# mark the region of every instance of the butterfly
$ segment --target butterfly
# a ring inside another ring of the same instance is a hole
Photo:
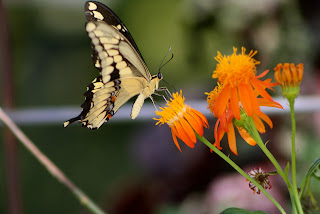
[[[83,126],[92,129],[98,129],[104,122],[109,120],[118,110],[122,106],[131,98],[138,95],[133,105],[130,118],[135,119],[138,115],[141,109],[145,99],[149,97],[154,104],[152,96],[156,91],[163,90],[163,88],[159,88],[159,82],[163,78],[160,72],[154,75],[151,75],[136,44],[128,30],[123,23],[113,11],[103,4],[95,1],[89,1],[85,3],[86,31],[91,40],[92,46],[92,58],[94,66],[100,71],[100,75],[96,78],[87,86],[87,90],[84,94],[85,100],[81,106],[83,110],[78,116],[69,120],[64,123],[64,127],[78,120]]]

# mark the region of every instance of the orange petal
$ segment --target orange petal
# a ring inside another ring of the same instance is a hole
[[[241,136],[249,145],[254,146],[256,145],[256,143],[253,138],[249,135],[245,129],[238,128],[239,133]]]
[[[180,151],[181,152],[182,152],[177,140],[177,131],[175,127],[173,125],[171,128],[172,133],[172,137],[174,141],[175,144]]]
[[[230,107],[233,113],[235,118],[238,120],[240,120],[240,112],[239,101],[237,89],[236,87],[233,87],[231,90]]]
[[[303,67],[303,63],[301,63],[296,66],[298,74],[298,81],[301,82],[303,78],[303,70],[304,72]]]
[[[186,133],[184,129],[180,123],[180,121],[176,121],[174,124],[175,128],[176,126],[177,133],[177,137],[179,138],[187,145],[191,148],[195,147],[194,146],[194,144],[187,133]]]
[[[232,123],[230,123],[228,128],[229,130],[228,135],[228,139],[229,147],[233,154],[234,153],[236,156],[238,153],[237,154],[236,141],[234,128]]]
[[[219,119],[220,123],[220,128],[224,130],[224,132],[228,132],[228,126],[227,125],[229,121],[227,120],[230,119],[226,116],[225,112],[222,116],[222,117],[219,118],[220,120]]]
[[[254,93],[253,89],[251,85],[248,85],[247,88],[250,100],[250,102],[252,106],[253,112],[256,113],[256,114],[261,112],[260,109],[258,101],[256,95]]]
[[[244,84],[240,84],[238,87],[239,96],[240,100],[245,112],[249,115],[247,116],[252,116],[253,112],[252,106],[251,103],[251,98],[249,96],[249,92],[248,94],[247,88]]]
[[[202,124],[199,123],[193,116],[188,113],[190,112],[187,113],[186,112],[184,116],[188,122],[197,134],[199,134],[199,136],[203,136],[203,131],[204,133],[202,126],[203,128]]]
[[[273,128],[273,124],[271,120],[265,113],[261,112],[257,115],[268,124],[271,129]]]
[[[226,110],[228,102],[230,98],[230,90],[231,90],[230,86],[225,86],[217,97],[215,102],[213,106],[213,112],[215,113],[216,117],[221,117],[222,115]]]
[[[259,105],[260,106],[274,107],[283,109],[283,107],[281,106],[282,105],[274,101],[270,101],[263,98],[257,98]]]
[[[193,143],[196,143],[197,139],[195,135],[194,131],[190,125],[184,118],[180,118],[180,122],[183,128]]]
[[[219,144],[216,142],[212,145],[214,146],[220,150],[222,150],[222,147],[220,147],[220,141]],[[211,151],[212,153],[212,150]]]
[[[207,119],[202,113],[194,109],[191,109],[191,111],[198,115],[201,119],[202,123],[206,125],[202,125],[207,128],[209,127],[209,125]]]
[[[253,86],[259,93],[262,97],[271,101],[272,99],[272,98],[260,84],[261,81],[260,81],[256,79],[252,79],[251,82]]]
[[[216,121],[214,131],[214,135],[215,141],[218,141],[218,135],[220,120],[220,118]]]
[[[294,63],[290,63],[290,68],[291,72],[290,72],[292,76],[293,83],[297,81],[298,77],[298,74]]]
[[[263,72],[258,76],[255,76],[259,79],[265,76],[269,71],[270,70],[267,70]]]
[[[293,81],[290,69],[290,64],[288,63],[284,63],[283,69],[283,73],[282,71],[284,78],[285,82],[292,83]]]
[[[282,79],[281,76],[280,71],[276,71],[274,74],[274,79],[275,77],[276,82],[281,83],[282,83]]]
[[[220,151],[222,148],[220,145],[220,142],[222,138],[225,133],[220,127],[219,129],[219,126],[220,120],[218,119],[215,125],[215,129],[214,133],[215,137],[215,143],[213,145],[217,147]]]
[[[198,111],[192,111],[194,110],[193,108],[191,112],[190,110],[189,113],[201,126],[206,126],[205,122],[202,120],[200,113],[201,114],[199,111],[200,114],[199,114],[195,113]],[[206,122],[207,124],[207,119]]]
[[[253,114],[252,118],[254,122],[254,123],[256,126],[257,130],[261,133],[265,133],[265,127],[263,123],[258,116],[254,115]]]
[[[272,80],[271,78],[267,78],[269,79],[265,79],[264,81],[260,81],[259,79],[261,85],[265,88],[267,88],[271,90],[276,91],[271,87],[274,87],[280,84],[277,82],[271,82]]]
[[[203,123],[200,117],[201,116],[198,116],[195,112],[191,111],[189,111],[188,114],[191,115],[198,124],[199,126],[203,126]]]

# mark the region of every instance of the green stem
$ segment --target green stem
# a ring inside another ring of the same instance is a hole
[[[299,196],[297,199],[296,193],[295,195],[293,187],[290,181],[282,169],[280,165],[273,155],[272,154],[267,148],[263,141],[262,140],[258,131],[251,117],[249,117],[249,119],[251,126],[252,135],[253,139],[257,142],[258,145],[265,154],[269,159],[272,163],[276,169],[278,173],[282,178],[285,182],[288,188],[290,195],[290,196],[294,213],[297,208],[299,211],[299,213],[303,214],[302,210],[299,209],[299,206],[297,206],[297,203],[300,203]]]
[[[249,120],[252,133],[252,138],[256,141],[258,145],[261,149],[266,155],[275,167],[278,173],[283,179],[287,185],[287,186],[291,188],[292,186],[290,182],[278,162],[272,154],[267,148],[263,141],[262,140],[258,131],[259,130],[257,130],[252,118],[250,117],[249,116]]]
[[[229,164],[238,172],[248,180],[254,184],[267,198],[277,207],[282,214],[284,214],[286,213],[282,207],[266,190],[257,182],[252,178],[245,172],[235,163],[227,156],[222,152],[210,143],[206,138],[202,137],[201,137],[196,133],[195,133],[198,139],[202,142],[223,159]]]
[[[298,192],[296,176],[296,155],[295,151],[296,151],[295,147],[295,143],[296,125],[294,109],[294,99],[289,99],[291,117],[292,129],[291,144],[292,150],[291,152],[292,178],[293,193],[296,203],[296,207],[299,212],[299,213],[303,213],[303,209],[302,208],[301,203]]]
[[[68,188],[78,199],[81,203],[85,205],[92,213],[97,214],[105,214],[103,210],[102,210],[84,193],[59,169],[53,162],[42,153],[28,137],[24,134],[0,107],[0,118],[4,123],[20,141],[25,147],[52,175],[55,178]]]

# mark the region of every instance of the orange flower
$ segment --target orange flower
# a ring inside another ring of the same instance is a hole
[[[280,62],[274,69],[275,71],[274,76],[276,80],[280,85],[282,89],[282,93],[286,98],[291,99],[295,99],[295,98],[300,92],[300,84],[303,78],[303,64],[301,63],[298,65],[296,67],[294,63],[288,64],[290,63],[284,63],[283,66]]]
[[[271,119],[260,110],[260,106],[266,106],[279,108],[283,108],[279,103],[275,102],[265,89],[267,88],[271,89],[278,84],[276,83],[272,83],[270,78],[263,81],[259,79],[263,77],[268,73],[268,70],[256,77],[256,65],[260,63],[252,58],[257,52],[250,51],[248,55],[245,54],[245,48],[242,48],[241,54],[236,55],[237,49],[234,47],[234,53],[230,56],[222,56],[220,52],[218,52],[218,56],[214,58],[219,62],[212,76],[214,78],[218,78],[218,85],[209,93],[205,93],[208,95],[207,99],[208,107],[213,115],[218,119],[215,125],[215,141],[214,146],[221,150],[220,142],[226,132],[227,133],[229,146],[230,150],[237,156],[236,138],[235,135],[234,126],[237,128],[239,133],[248,144],[254,146],[256,143],[247,131],[248,131],[248,122],[245,117],[252,117],[254,123],[257,129],[261,133],[265,133],[265,126],[263,121],[267,123],[272,129],[273,125]]]
[[[196,132],[199,136],[203,136],[203,127],[208,128],[208,122],[206,118],[203,114],[196,110],[185,104],[184,103],[185,98],[182,95],[182,91],[180,91],[180,95],[178,92],[173,94],[173,96],[167,104],[165,108],[160,107],[161,111],[156,111],[156,114],[161,118],[152,118],[158,121],[155,125],[167,123],[171,129],[173,139],[176,146],[181,151],[180,147],[177,140],[177,137],[183,141],[187,145],[191,148],[195,148],[193,147],[197,140],[194,132]]]
[[[282,87],[291,86],[298,86],[302,80],[303,78],[303,64],[301,63],[296,66],[295,65],[294,63],[288,64],[290,63],[284,63],[283,65],[280,63],[274,68],[275,72],[274,76],[276,80]],[[282,73],[281,71],[282,69]]]
[[[273,101],[272,97],[267,93],[266,88],[271,89],[278,84],[276,83],[271,83],[271,78],[263,81],[259,79],[263,77],[268,73],[268,69],[258,76],[256,76],[256,65],[261,63],[252,58],[258,51],[250,51],[248,55],[245,54],[246,49],[242,46],[241,54],[237,55],[237,48],[233,48],[233,54],[229,56],[223,56],[219,51],[217,57],[214,58],[218,62],[216,69],[213,73],[212,78],[217,78],[221,86],[221,90],[219,90],[219,94],[216,94],[216,90],[211,91],[208,95],[208,100],[210,110],[218,119],[225,113],[228,107],[232,111],[235,118],[239,120],[240,118],[240,107],[242,107],[249,116],[256,114],[260,114],[259,102],[258,101],[258,96],[270,101]],[[214,102],[209,98],[209,96],[215,96],[216,98]]]

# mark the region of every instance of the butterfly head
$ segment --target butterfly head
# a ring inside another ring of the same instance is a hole
[[[157,78],[159,81],[163,79],[163,76],[161,72],[156,73],[158,74],[152,75],[152,79],[153,79]]]
[[[159,83],[161,79],[162,81],[163,77],[161,72],[157,72],[159,73],[152,75],[151,80],[151,84],[149,85],[153,87],[151,87],[152,89],[151,88],[152,93],[150,94],[155,93],[153,92],[159,88]]]

